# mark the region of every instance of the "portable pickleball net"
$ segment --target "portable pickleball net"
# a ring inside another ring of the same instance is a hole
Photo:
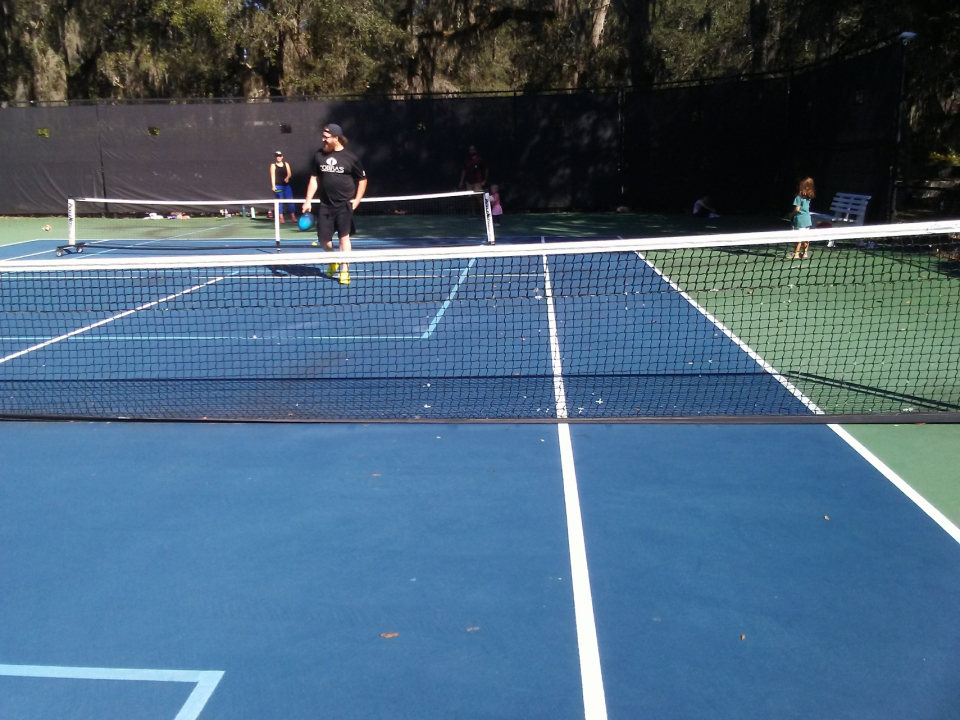
[[[816,421],[857,417],[960,419],[960,221],[688,237],[401,249],[333,255],[312,251],[264,255],[113,258],[87,254],[40,262],[0,262],[0,414],[4,417],[205,420],[555,420],[658,419]],[[344,287],[328,276],[329,261],[349,261],[353,283]],[[794,259],[797,240],[811,241],[807,259]]]

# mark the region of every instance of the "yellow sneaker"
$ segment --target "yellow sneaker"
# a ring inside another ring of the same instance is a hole
[[[351,281],[350,275],[348,270],[342,270],[339,275],[339,283],[342,285],[349,285]]]
[[[334,278],[337,274],[339,270],[339,263],[332,263],[327,266],[326,275],[329,278]]]

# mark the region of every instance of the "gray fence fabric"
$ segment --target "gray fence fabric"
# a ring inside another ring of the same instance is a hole
[[[641,211],[689,212],[695,200],[708,192],[726,212],[786,212],[797,175],[813,174],[825,203],[835,190],[870,194],[873,219],[882,217],[895,156],[901,46],[896,45],[799,74],[614,92],[476,97],[136,104],[0,109],[0,214],[64,213],[68,196],[176,200],[221,200],[271,197],[268,166],[279,149],[293,168],[292,184],[297,197],[304,193],[324,122],[340,123],[371,177],[368,194],[379,196],[455,190],[468,145],[476,145],[490,166],[489,182],[498,184],[507,211],[566,209],[610,210],[622,205]]]
[[[98,196],[103,194],[103,175],[101,170],[99,132],[96,107],[71,107],[67,108],[4,108],[0,112],[0,214],[64,213],[67,197],[86,195]]]

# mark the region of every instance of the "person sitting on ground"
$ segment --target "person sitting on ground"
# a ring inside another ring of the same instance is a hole
[[[693,215],[702,218],[716,218],[720,216],[715,209],[710,195],[706,195],[695,202],[693,209]]]

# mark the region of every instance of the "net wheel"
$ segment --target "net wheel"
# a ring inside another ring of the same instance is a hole
[[[83,246],[81,245],[82,246],[77,246],[76,252],[78,253],[82,253],[83,251]]]
[[[63,255],[63,251],[61,248],[57,248],[56,251],[56,255],[57,257],[61,257]]]

